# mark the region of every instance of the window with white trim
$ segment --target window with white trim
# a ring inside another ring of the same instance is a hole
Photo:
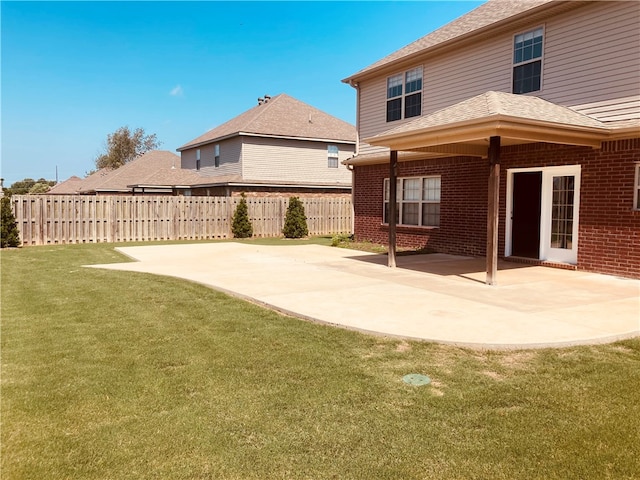
[[[218,144],[216,144],[214,148],[214,165],[215,167],[219,167],[220,165],[220,145]]]
[[[201,166],[201,153],[200,149],[197,149],[196,152],[196,170],[200,170]]]
[[[634,209],[636,210],[640,210],[640,164],[636,164],[635,168],[635,172],[634,195]]]
[[[328,145],[328,168],[338,168],[339,162],[339,151],[338,146],[334,145]]]
[[[387,98],[386,121],[389,122],[405,118],[415,117],[421,115],[423,70],[421,66],[402,73],[397,74],[387,78]]]
[[[436,227],[440,225],[440,210],[441,176],[430,176],[428,177],[397,178],[397,208],[396,223],[399,225]],[[383,223],[388,223],[389,207],[389,178],[384,180]]]
[[[513,64],[513,76],[512,93],[517,94],[521,94],[541,90],[543,46],[544,29],[541,27],[514,36]]]

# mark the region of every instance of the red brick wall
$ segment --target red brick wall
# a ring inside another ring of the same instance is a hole
[[[640,139],[604,143],[602,149],[546,144],[533,144],[502,148],[501,156],[501,171],[499,252],[504,252],[505,232],[507,169],[581,164],[581,190],[578,247],[578,268],[587,271],[640,278],[640,211],[633,211],[633,192],[636,162],[640,162]],[[488,163],[486,159],[459,157],[399,163],[399,176],[441,175],[441,226],[436,229],[398,227],[398,247],[428,247],[443,253],[478,256],[485,255],[486,246],[486,208],[488,184]],[[388,239],[388,229],[382,225],[382,209],[383,179],[388,176],[388,165],[356,166],[354,178],[355,204],[355,234],[357,239],[386,244]]]
[[[441,224],[439,228],[405,227],[401,226],[397,227],[397,244],[403,247],[430,248],[440,252],[475,256],[484,255],[486,239],[486,216],[488,165],[487,160],[467,157],[428,160],[408,162],[400,162],[398,175],[402,177],[428,175],[441,175]],[[354,179],[355,199],[355,234],[357,239],[386,244],[388,239],[388,228],[382,225],[383,191],[383,180],[388,177],[388,165],[373,165],[375,166],[356,167]]]

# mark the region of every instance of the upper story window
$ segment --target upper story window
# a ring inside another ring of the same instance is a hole
[[[328,145],[328,168],[338,168],[339,160],[339,150],[337,146],[335,145]]]
[[[437,176],[425,177],[401,178],[397,179],[397,200],[398,204],[396,221],[398,225],[421,226],[440,226],[440,211],[441,177]],[[383,222],[388,224],[389,204],[389,178],[384,180],[384,193]]]
[[[201,166],[201,153],[200,149],[197,149],[196,152],[196,170],[200,170]]]
[[[218,144],[216,144],[214,148],[214,165],[215,167],[219,167],[220,165],[220,145]]]
[[[387,102],[386,121],[389,122],[405,118],[415,117],[421,115],[422,98],[422,84],[423,72],[422,67],[417,67],[413,69],[387,78]]]
[[[542,67],[543,47],[544,29],[541,27],[536,29],[519,34],[514,37],[513,72],[513,78],[512,93],[517,94],[521,94],[541,90]]]

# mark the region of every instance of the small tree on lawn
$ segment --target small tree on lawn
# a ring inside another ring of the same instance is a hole
[[[287,209],[283,231],[284,236],[287,238],[301,238],[308,235],[308,229],[306,221],[306,217],[304,207],[298,197],[291,197],[289,200],[289,204]]]
[[[253,234],[253,228],[248,213],[248,208],[244,192],[242,193],[242,197],[234,213],[232,224],[232,232],[235,238],[250,238]]]
[[[12,247],[16,247],[20,245],[19,232],[11,206],[11,201],[9,197],[1,197],[0,240],[0,248]]]

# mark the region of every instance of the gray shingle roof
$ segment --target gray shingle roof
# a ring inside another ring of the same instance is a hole
[[[354,126],[285,94],[280,94],[272,98],[267,102],[252,108],[223,124],[194,139],[176,150],[180,151],[200,145],[213,142],[223,138],[244,133],[262,135],[334,140],[355,143],[356,137],[356,130]]]
[[[77,193],[80,187],[85,180],[77,176],[73,176],[68,179],[53,186],[46,194],[67,195],[72,195]]]
[[[453,105],[381,133],[377,136],[385,136],[437,127],[444,127],[458,123],[491,118],[497,116],[510,117],[540,122],[579,127],[606,128],[603,122],[565,107],[552,103],[535,96],[518,95],[502,92],[490,91]]]
[[[180,157],[170,151],[153,150],[148,152],[134,160],[117,169],[105,171],[101,170],[86,178],[79,190],[82,194],[96,191],[113,192],[131,191],[130,185],[182,185],[200,179],[199,175],[189,170],[182,170]]]
[[[484,4],[453,21],[385,57],[343,80],[346,84],[351,80],[381,68],[417,54],[423,53],[452,41],[480,32],[489,27],[555,1],[553,0],[489,0]]]

